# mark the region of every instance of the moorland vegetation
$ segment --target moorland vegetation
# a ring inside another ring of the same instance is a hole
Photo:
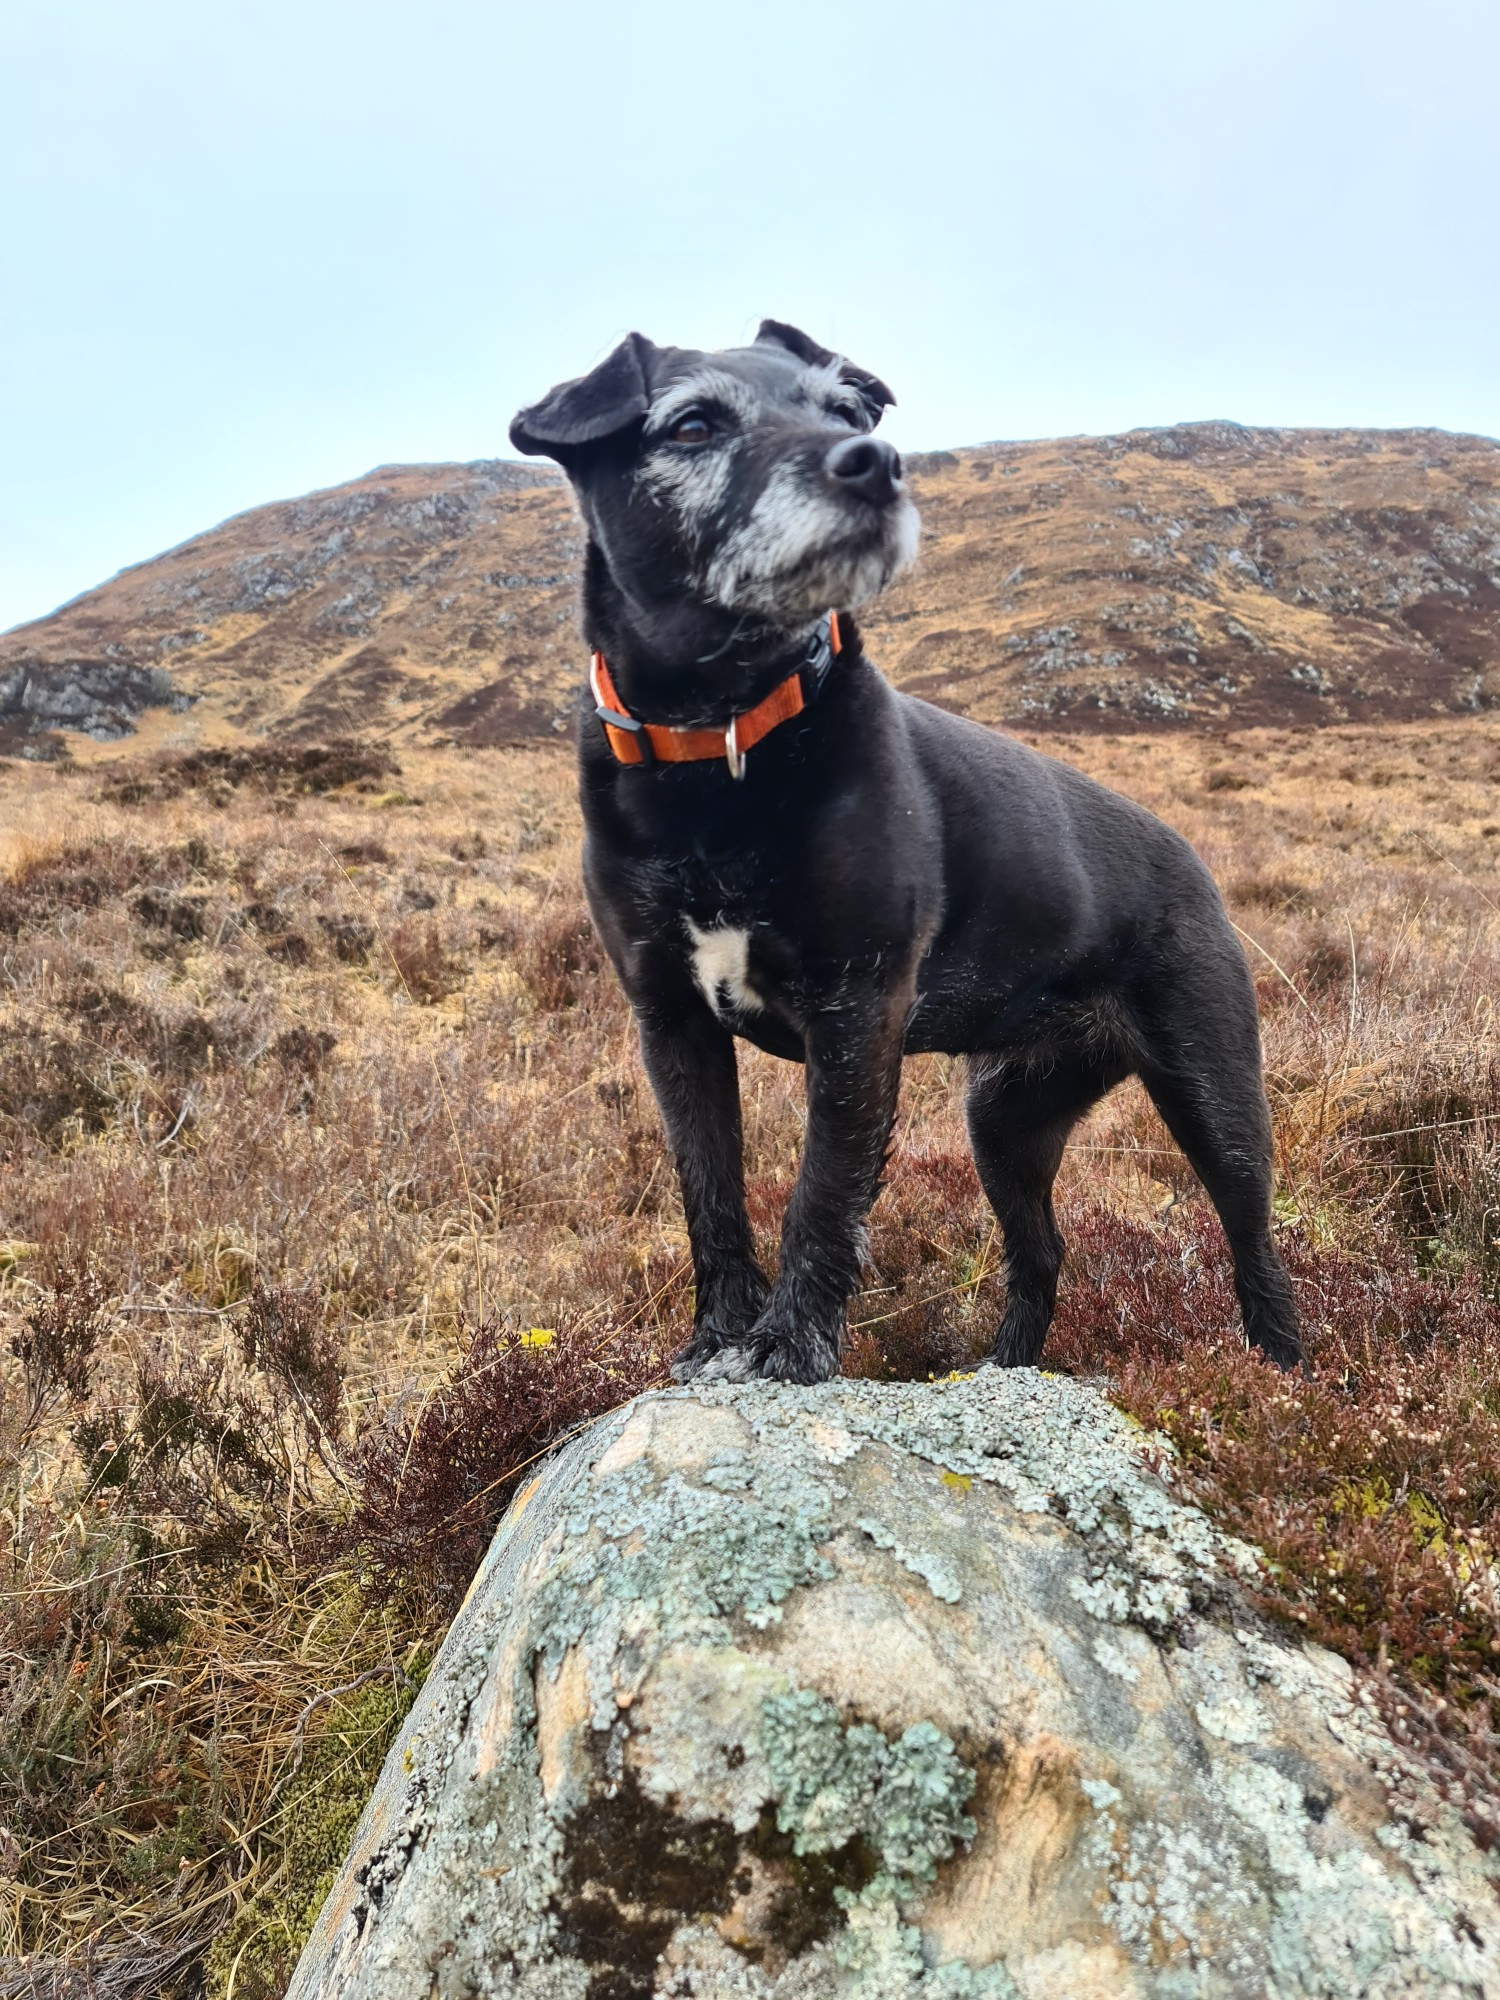
[[[563,747],[457,752],[345,742],[0,767],[0,1991],[274,2000],[391,1738],[510,1493],[551,1442],[656,1380],[691,1320],[691,1280],[680,1207],[624,1006],[580,902],[571,761]],[[1062,1213],[1071,1251],[1045,1365],[1105,1379],[1123,1406],[1173,1444],[1179,1487],[1268,1553],[1261,1603],[1366,1669],[1395,1728],[1427,1758],[1487,1842],[1500,1830],[1500,726],[1484,718],[1368,727],[1048,738],[1043,746],[1145,802],[1189,835],[1223,884],[1259,989],[1277,1142],[1280,1238],[1308,1326],[1312,1373],[1286,1379],[1244,1353],[1223,1248],[1207,1202],[1136,1087],[1117,1091],[1078,1134],[1064,1169]],[[997,1319],[1003,1283],[995,1232],[967,1157],[953,1063],[912,1061],[845,1362],[851,1373],[921,1379],[973,1365]],[[768,1254],[799,1155],[800,1075],[749,1050],[743,1061],[752,1212]]]

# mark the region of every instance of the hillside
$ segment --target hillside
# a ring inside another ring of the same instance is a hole
[[[1500,705],[1500,443],[1441,432],[1251,430],[1218,422],[1099,438],[982,446],[910,461],[925,528],[921,562],[864,621],[878,659],[899,684],[987,720],[1074,727],[1398,719],[1463,713]],[[340,488],[248,512],[88,593],[49,617],[0,637],[0,743],[41,752],[53,730],[223,741],[268,731],[309,737],[373,732],[425,744],[543,739],[565,730],[581,667],[573,604],[582,535],[564,483],[552,469],[492,462],[381,468]]]

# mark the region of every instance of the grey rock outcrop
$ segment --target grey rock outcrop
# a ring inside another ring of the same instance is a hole
[[[1153,1474],[1147,1438],[1091,1387],[1021,1370],[921,1386],[840,1382],[809,1390],[755,1385],[651,1394],[606,1418],[556,1458],[512,1506],[397,1744],[293,1980],[290,2000],[425,2000],[434,1995],[593,2000],[672,1995],[728,2000],[1219,2000],[1410,2000],[1500,1995],[1498,1871],[1383,1730],[1343,1662],[1268,1630],[1248,1610],[1238,1582],[1256,1562]]]
[[[75,660],[52,664],[31,660],[0,670],[0,742],[11,741],[26,755],[28,740],[42,740],[49,732],[72,730],[106,742],[131,734],[146,707],[166,707],[180,713],[190,702],[162,668],[147,669],[111,660]]]

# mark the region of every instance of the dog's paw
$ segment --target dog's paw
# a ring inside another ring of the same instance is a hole
[[[757,1372],[757,1350],[743,1341],[735,1341],[716,1328],[701,1328],[674,1357],[669,1372],[678,1384],[722,1382],[741,1382],[753,1379]]]
[[[697,1365],[690,1379],[678,1375],[678,1380],[689,1379],[699,1383],[742,1383],[755,1379],[758,1373],[756,1354],[752,1349],[741,1345],[724,1346]]]
[[[669,1365],[669,1373],[676,1382],[683,1384],[699,1379],[702,1372],[731,1342],[731,1337],[720,1327],[700,1321],[691,1337],[680,1348]]]
[[[811,1385],[831,1379],[839,1372],[838,1346],[828,1341],[788,1338],[774,1341],[762,1349],[757,1372],[762,1379],[802,1385]]]

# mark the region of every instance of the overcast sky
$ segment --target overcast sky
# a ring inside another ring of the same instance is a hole
[[[1214,418],[1289,425],[1428,425],[1500,435],[1500,0],[920,0],[615,0],[0,0],[0,628],[31,616],[244,507],[351,478],[379,462],[501,456],[512,409],[590,364],[632,326],[663,342],[717,346],[747,338],[763,314],[789,319],[884,375],[901,399],[889,432],[909,449]]]

